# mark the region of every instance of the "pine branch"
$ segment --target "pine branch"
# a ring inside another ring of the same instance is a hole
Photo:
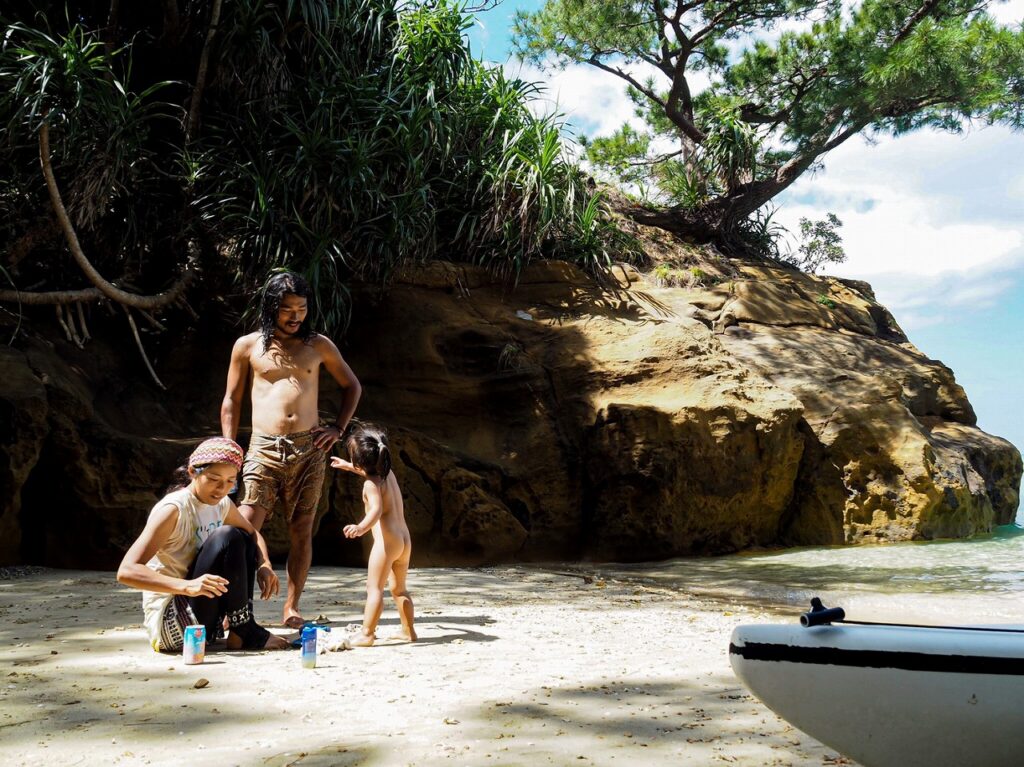
[[[896,46],[908,37],[922,20],[930,14],[940,4],[941,0],[926,0],[918,10],[913,14],[893,40],[892,46]]]

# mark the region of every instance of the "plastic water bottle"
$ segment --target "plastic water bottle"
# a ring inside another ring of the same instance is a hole
[[[302,628],[301,637],[301,657],[302,667],[311,669],[316,667],[317,653],[317,631],[315,627],[311,625],[307,625]]]

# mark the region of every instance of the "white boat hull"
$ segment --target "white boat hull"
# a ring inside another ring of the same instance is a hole
[[[737,627],[732,634],[729,659],[739,679],[772,710],[799,729],[867,767],[1004,767],[1024,765],[1024,631],[996,631],[846,624],[807,628],[797,625],[754,625]]]

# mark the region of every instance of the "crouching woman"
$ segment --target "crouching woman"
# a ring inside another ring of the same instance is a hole
[[[254,584],[257,580],[264,600],[279,592],[279,582],[270,564],[265,542],[227,496],[235,484],[244,456],[242,448],[229,438],[211,438],[200,444],[175,476],[182,481],[151,509],[145,528],[123,557],[116,577],[120,583],[143,591],[144,626],[155,651],[180,652],[183,645],[184,626],[204,624],[209,643],[225,636],[227,650],[285,649],[289,643],[255,623],[252,606]]]

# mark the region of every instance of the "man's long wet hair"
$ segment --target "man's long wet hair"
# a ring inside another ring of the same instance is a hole
[[[384,429],[373,424],[365,423],[359,423],[354,426],[345,441],[345,445],[351,463],[365,472],[368,477],[380,483],[386,479],[392,468],[392,459],[387,435]]]
[[[316,334],[312,325],[312,317],[314,312],[313,293],[309,284],[302,276],[292,272],[281,272],[270,277],[265,284],[262,293],[260,315],[261,331],[264,353],[268,350],[271,339],[277,327],[277,317],[284,296],[290,294],[306,299],[307,303],[307,315],[295,335],[305,343],[309,343]]]

